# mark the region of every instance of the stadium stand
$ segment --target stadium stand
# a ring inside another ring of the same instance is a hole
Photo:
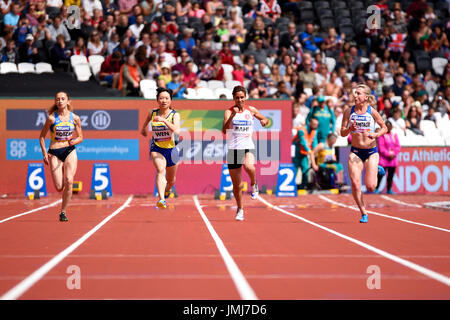
[[[214,12],[206,13],[206,1],[200,1],[199,9],[194,9],[193,2],[185,0],[155,1],[97,1],[101,8],[94,14],[84,8],[84,2],[59,1],[59,6],[46,7],[46,12],[36,12],[33,1],[11,1],[21,3],[18,19],[11,19],[11,4],[4,2],[0,16],[0,96],[30,96],[53,95],[56,88],[68,87],[73,96],[117,96],[132,94],[127,90],[118,90],[118,81],[112,79],[113,75],[127,76],[121,71],[129,56],[135,56],[141,86],[138,94],[147,99],[155,98],[155,87],[167,85],[171,80],[171,72],[179,71],[186,88],[183,96],[187,99],[218,99],[224,96],[229,99],[233,87],[241,83],[248,89],[250,98],[277,98],[277,84],[281,81],[286,84],[289,98],[307,110],[317,102],[317,96],[322,95],[332,102],[332,109],[337,115],[353,104],[351,88],[361,81],[370,86],[377,99],[377,107],[386,121],[399,108],[405,120],[412,102],[419,101],[424,137],[408,131],[401,138],[403,144],[434,144],[449,145],[449,135],[443,124],[448,124],[450,92],[449,2],[442,0],[403,0],[399,1],[371,0],[268,1],[264,0],[239,0],[239,6],[232,8],[229,0],[219,1],[223,4]],[[71,3],[79,4],[80,21],[69,21],[67,9]],[[425,120],[429,108],[433,109],[438,120],[433,129]],[[277,72],[273,71],[266,77],[259,71],[274,65],[278,65]],[[312,73],[304,74],[304,61],[311,61]],[[354,71],[362,64],[365,74],[359,77]],[[190,73],[186,71],[186,61],[194,62]],[[110,58],[115,51],[121,58],[115,62]],[[184,10],[174,10],[178,2]],[[56,16],[61,17],[61,26],[55,21]],[[228,43],[229,50],[224,50],[224,43]],[[341,138],[337,144],[346,143]],[[163,73],[165,67],[169,72]]]

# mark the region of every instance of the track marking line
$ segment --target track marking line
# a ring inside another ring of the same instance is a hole
[[[42,278],[52,269],[75,250],[104,225],[124,209],[126,208],[133,198],[132,194],[122,205],[88,232],[71,245],[61,252],[55,256],[50,260],[10,290],[0,297],[0,300],[15,300],[17,299]]]
[[[412,207],[419,208],[424,208],[420,205],[414,204],[404,202],[399,200],[385,195],[381,195],[382,198],[389,201],[399,204]]]
[[[226,248],[223,242],[214,229],[200,205],[197,195],[193,196],[194,202],[198,211],[213,239],[220,253],[222,258],[233,281],[240,295],[243,300],[258,300],[257,296],[249,284],[239,268],[230,254]]]
[[[25,212],[9,217],[2,220],[0,220],[0,223],[3,223],[10,220],[26,215],[30,214],[34,212],[42,210],[55,206],[59,203],[62,202],[62,199],[60,199],[50,204],[40,207],[33,209],[29,211]]]
[[[258,196],[258,200],[270,207],[285,214],[300,220],[342,238],[362,247],[368,250],[376,253],[386,258],[404,266],[420,273],[426,276],[444,284],[450,287],[450,278],[446,276],[409,261],[377,248],[373,246],[351,237],[338,232],[332,229],[328,228],[292,213],[278,207],[268,202],[260,196]]]
[[[443,228],[430,225],[413,221],[393,216],[386,215],[384,214],[369,210],[366,210],[368,213],[379,216],[403,222],[421,226],[437,230],[446,232],[450,232],[450,230],[448,229]],[[329,199],[328,198],[321,195],[319,195],[320,198],[330,203],[353,210],[359,212],[359,208],[351,206]]]

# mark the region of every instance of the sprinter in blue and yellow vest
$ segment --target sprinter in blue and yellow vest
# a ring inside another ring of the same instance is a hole
[[[169,196],[170,190],[174,186],[179,157],[178,150],[175,146],[174,134],[179,134],[180,130],[180,115],[172,107],[173,90],[166,88],[157,88],[157,100],[159,108],[150,111],[144,123],[141,134],[147,137],[147,127],[150,123],[150,129],[153,134],[150,150],[150,155],[157,171],[156,184],[159,196],[159,200],[156,205],[159,208],[163,209],[167,208],[165,198]]]
[[[63,193],[59,221],[68,221],[66,214],[66,209],[71,198],[73,182],[77,167],[77,155],[75,146],[83,141],[83,138],[80,118],[72,112],[69,96],[66,92],[58,92],[55,97],[55,103],[47,111],[48,117],[41,131],[39,139],[44,163],[50,166],[53,182],[56,190]],[[51,139],[48,151],[46,150],[45,143],[46,134],[50,131],[51,135]]]

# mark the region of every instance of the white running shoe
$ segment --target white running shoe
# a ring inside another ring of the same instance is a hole
[[[237,212],[235,219],[239,221],[243,221],[244,219],[244,213],[243,209],[238,209]]]
[[[259,189],[257,183],[254,183],[256,184],[252,186],[252,190],[251,197],[254,201],[255,200],[258,198],[259,193]]]

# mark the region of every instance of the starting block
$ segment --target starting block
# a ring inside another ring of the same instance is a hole
[[[90,199],[95,200],[108,200],[107,190],[103,190],[100,192],[96,192],[93,190],[91,190],[90,193]]]
[[[74,193],[78,193],[82,191],[82,182],[80,181],[74,181],[72,187],[73,194]]]
[[[35,190],[33,191],[35,192],[31,193],[32,192],[28,193],[28,198],[29,200],[33,200],[40,199],[40,190]]]
[[[217,200],[228,200],[232,198],[232,193],[231,191],[227,191],[224,193],[217,189],[215,189],[214,195],[214,199]]]

